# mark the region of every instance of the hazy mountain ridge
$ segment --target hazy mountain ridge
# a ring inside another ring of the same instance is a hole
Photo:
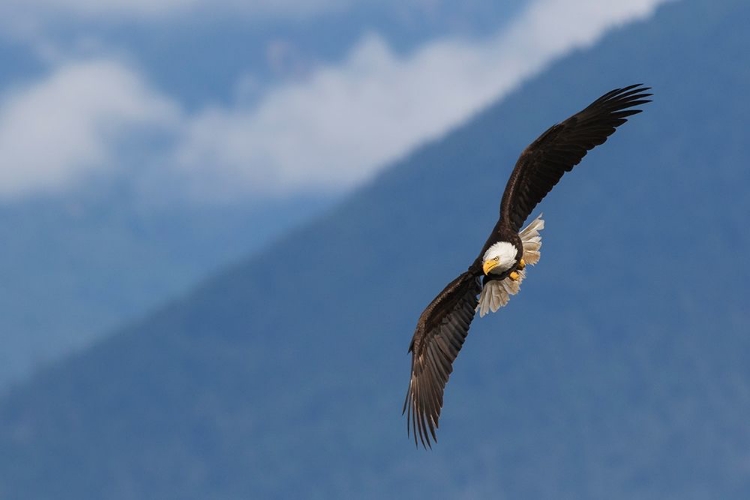
[[[742,27],[750,9],[744,1],[693,1],[665,6],[653,20],[612,34],[600,46],[567,58],[455,132],[404,159],[323,219],[282,239],[268,251],[208,281],[190,295],[18,389],[0,405],[0,494],[33,498],[140,498],[353,497],[363,498],[445,496],[519,498],[745,498],[750,492],[750,429],[745,418],[750,410],[750,313],[746,307],[750,266],[743,257],[750,248],[744,217],[750,210],[747,169],[750,71],[745,63],[750,38]],[[476,321],[448,386],[439,442],[432,452],[415,451],[405,437],[405,423],[399,414],[409,373],[406,350],[418,313],[445,284],[471,262],[494,221],[502,188],[519,151],[554,121],[562,120],[608,89],[639,81],[653,85],[656,99],[566,177],[541,206],[547,222],[541,264],[531,269],[520,294],[500,313]]]
[[[6,347],[0,355],[0,393],[4,393],[10,383],[28,375],[30,371],[94,341],[125,321],[142,315],[169,297],[182,294],[204,276],[250,252],[256,252],[286,229],[305,221],[309,213],[324,209],[331,201],[310,197],[305,199],[194,206],[183,204],[160,207],[146,206],[132,195],[114,191],[84,195],[42,197],[0,206],[0,274],[3,278],[0,288],[0,331]]]

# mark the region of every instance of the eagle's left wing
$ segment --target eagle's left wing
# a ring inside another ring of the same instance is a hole
[[[501,203],[501,217],[514,232],[518,232],[534,208],[558,182],[565,172],[571,171],[591,149],[604,143],[615,131],[617,127],[625,123],[628,117],[641,112],[636,106],[650,102],[650,88],[637,84],[607,92],[584,109],[559,124],[553,125],[523,151],[516,164],[505,189]]]

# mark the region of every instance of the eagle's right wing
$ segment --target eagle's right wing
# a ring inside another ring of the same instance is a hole
[[[431,439],[436,440],[436,430],[443,402],[443,393],[452,369],[452,365],[463,344],[474,316],[478,301],[477,297],[481,290],[480,280],[474,273],[467,271],[448,284],[442,292],[429,304],[420,317],[408,351],[412,353],[411,376],[403,411],[407,413],[407,426],[409,431],[414,433],[415,444],[418,434],[423,446],[431,447]]]

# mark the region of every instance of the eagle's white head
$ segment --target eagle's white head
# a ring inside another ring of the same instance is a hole
[[[516,247],[507,241],[501,241],[494,244],[488,248],[483,257],[482,265],[484,274],[501,274],[515,265],[518,251]]]

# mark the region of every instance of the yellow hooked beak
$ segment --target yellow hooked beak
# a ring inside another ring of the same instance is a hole
[[[483,263],[483,271],[486,276],[491,270],[497,266],[499,262],[497,260],[493,259],[492,260],[488,260]]]

